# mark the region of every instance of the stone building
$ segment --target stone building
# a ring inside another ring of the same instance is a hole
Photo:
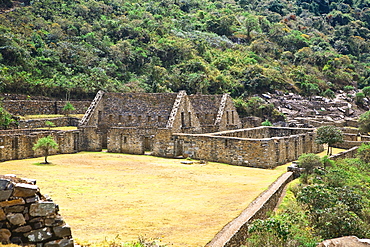
[[[159,130],[166,130],[172,133],[202,133],[241,128],[241,122],[229,94],[209,96],[211,95],[192,95],[188,96],[184,90],[177,93],[107,93],[99,91],[80,123],[79,128],[82,133],[82,149],[97,151],[103,148],[113,149],[116,151],[141,154],[146,150],[153,150],[153,141]],[[120,143],[119,148],[113,147]]]
[[[241,129],[241,123],[237,112],[229,95],[187,95],[184,90],[177,93],[157,93],[153,94],[143,93],[107,93],[99,91],[79,125],[79,150],[99,151],[106,147],[109,152],[143,154],[148,150],[154,155],[164,157],[173,157],[182,156],[237,165],[270,168],[297,159],[301,154],[311,152],[315,153],[322,150],[322,146],[314,142],[316,134],[313,129],[284,128],[264,127],[245,129]]]

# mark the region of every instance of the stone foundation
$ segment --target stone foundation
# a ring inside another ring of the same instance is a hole
[[[35,180],[29,179],[20,179],[11,174],[7,176],[0,176],[0,242],[4,244],[12,243],[22,245],[34,245],[38,247],[73,247],[74,245],[71,232],[71,228],[66,224],[61,216],[58,212],[59,208],[49,197],[41,194]]]

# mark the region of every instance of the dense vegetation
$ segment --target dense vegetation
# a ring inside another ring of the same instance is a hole
[[[265,220],[258,220],[253,223],[249,230],[251,235],[248,241],[247,247],[260,246],[268,246],[281,247],[298,246],[315,247],[320,240],[354,235],[360,238],[368,238],[370,231],[370,192],[368,188],[370,183],[370,176],[369,155],[370,145],[364,143],[359,149],[358,154],[358,158],[341,160],[334,162],[324,158],[321,164],[316,164],[310,175],[305,174],[301,177],[300,182],[291,185],[284,202],[277,213]],[[323,167],[324,164],[326,168],[316,168],[319,166]]]
[[[321,94],[332,97],[334,91],[348,87],[363,87],[369,85],[370,63],[369,43],[370,13],[370,0],[343,0],[323,1],[301,0],[292,1],[282,0],[249,1],[241,0],[232,1],[220,0],[153,0],[149,1],[95,0],[74,1],[68,0],[44,0],[24,1],[21,5],[10,0],[2,0],[0,4],[0,88],[2,92],[63,96],[69,91],[73,98],[91,96],[99,89],[122,92],[169,92],[183,89],[190,93],[202,92],[211,94],[229,92],[235,98],[245,98],[256,93],[278,90],[301,93],[308,96]]]

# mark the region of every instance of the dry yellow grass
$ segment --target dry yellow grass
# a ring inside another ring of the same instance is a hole
[[[119,154],[82,152],[77,154],[50,156],[49,160],[54,164],[48,165],[39,165],[43,158],[19,160],[0,163],[0,174],[15,174],[20,177],[36,178],[42,193],[50,195],[56,203],[60,204],[61,212],[65,219],[72,227],[74,237],[80,242],[102,242],[105,238],[114,239],[118,233],[122,241],[136,241],[139,235],[154,238],[161,238],[163,242],[173,246],[204,246],[226,224],[238,215],[256,197],[264,190],[279,176],[285,171],[285,166],[272,170],[267,170],[234,166],[216,163],[185,165],[180,163],[181,160],[160,158],[148,156],[140,156]]]

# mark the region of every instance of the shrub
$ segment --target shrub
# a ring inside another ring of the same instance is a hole
[[[354,87],[350,85],[346,85],[348,86],[344,86],[343,90],[346,92],[348,92],[354,90]]]
[[[358,122],[360,132],[365,133],[366,133],[370,132],[370,111],[368,111],[360,115]]]
[[[66,116],[68,116],[71,112],[75,110],[75,107],[69,102],[67,102],[62,109],[65,113]]]
[[[363,105],[365,96],[365,94],[361,92],[359,92],[355,94],[355,100],[356,104],[361,105]]]
[[[299,167],[304,168],[304,173],[309,174],[313,172],[314,168],[320,167],[323,164],[321,159],[318,155],[311,153],[307,153],[309,154],[302,154],[298,159]]]
[[[360,147],[358,148],[357,153],[357,157],[362,161],[366,163],[370,163],[370,144],[362,143]]]
[[[325,90],[322,94],[322,96],[327,97],[325,98],[334,99],[335,97],[335,93],[330,89]]]
[[[260,124],[263,126],[272,126],[272,124],[269,120],[266,120]]]

